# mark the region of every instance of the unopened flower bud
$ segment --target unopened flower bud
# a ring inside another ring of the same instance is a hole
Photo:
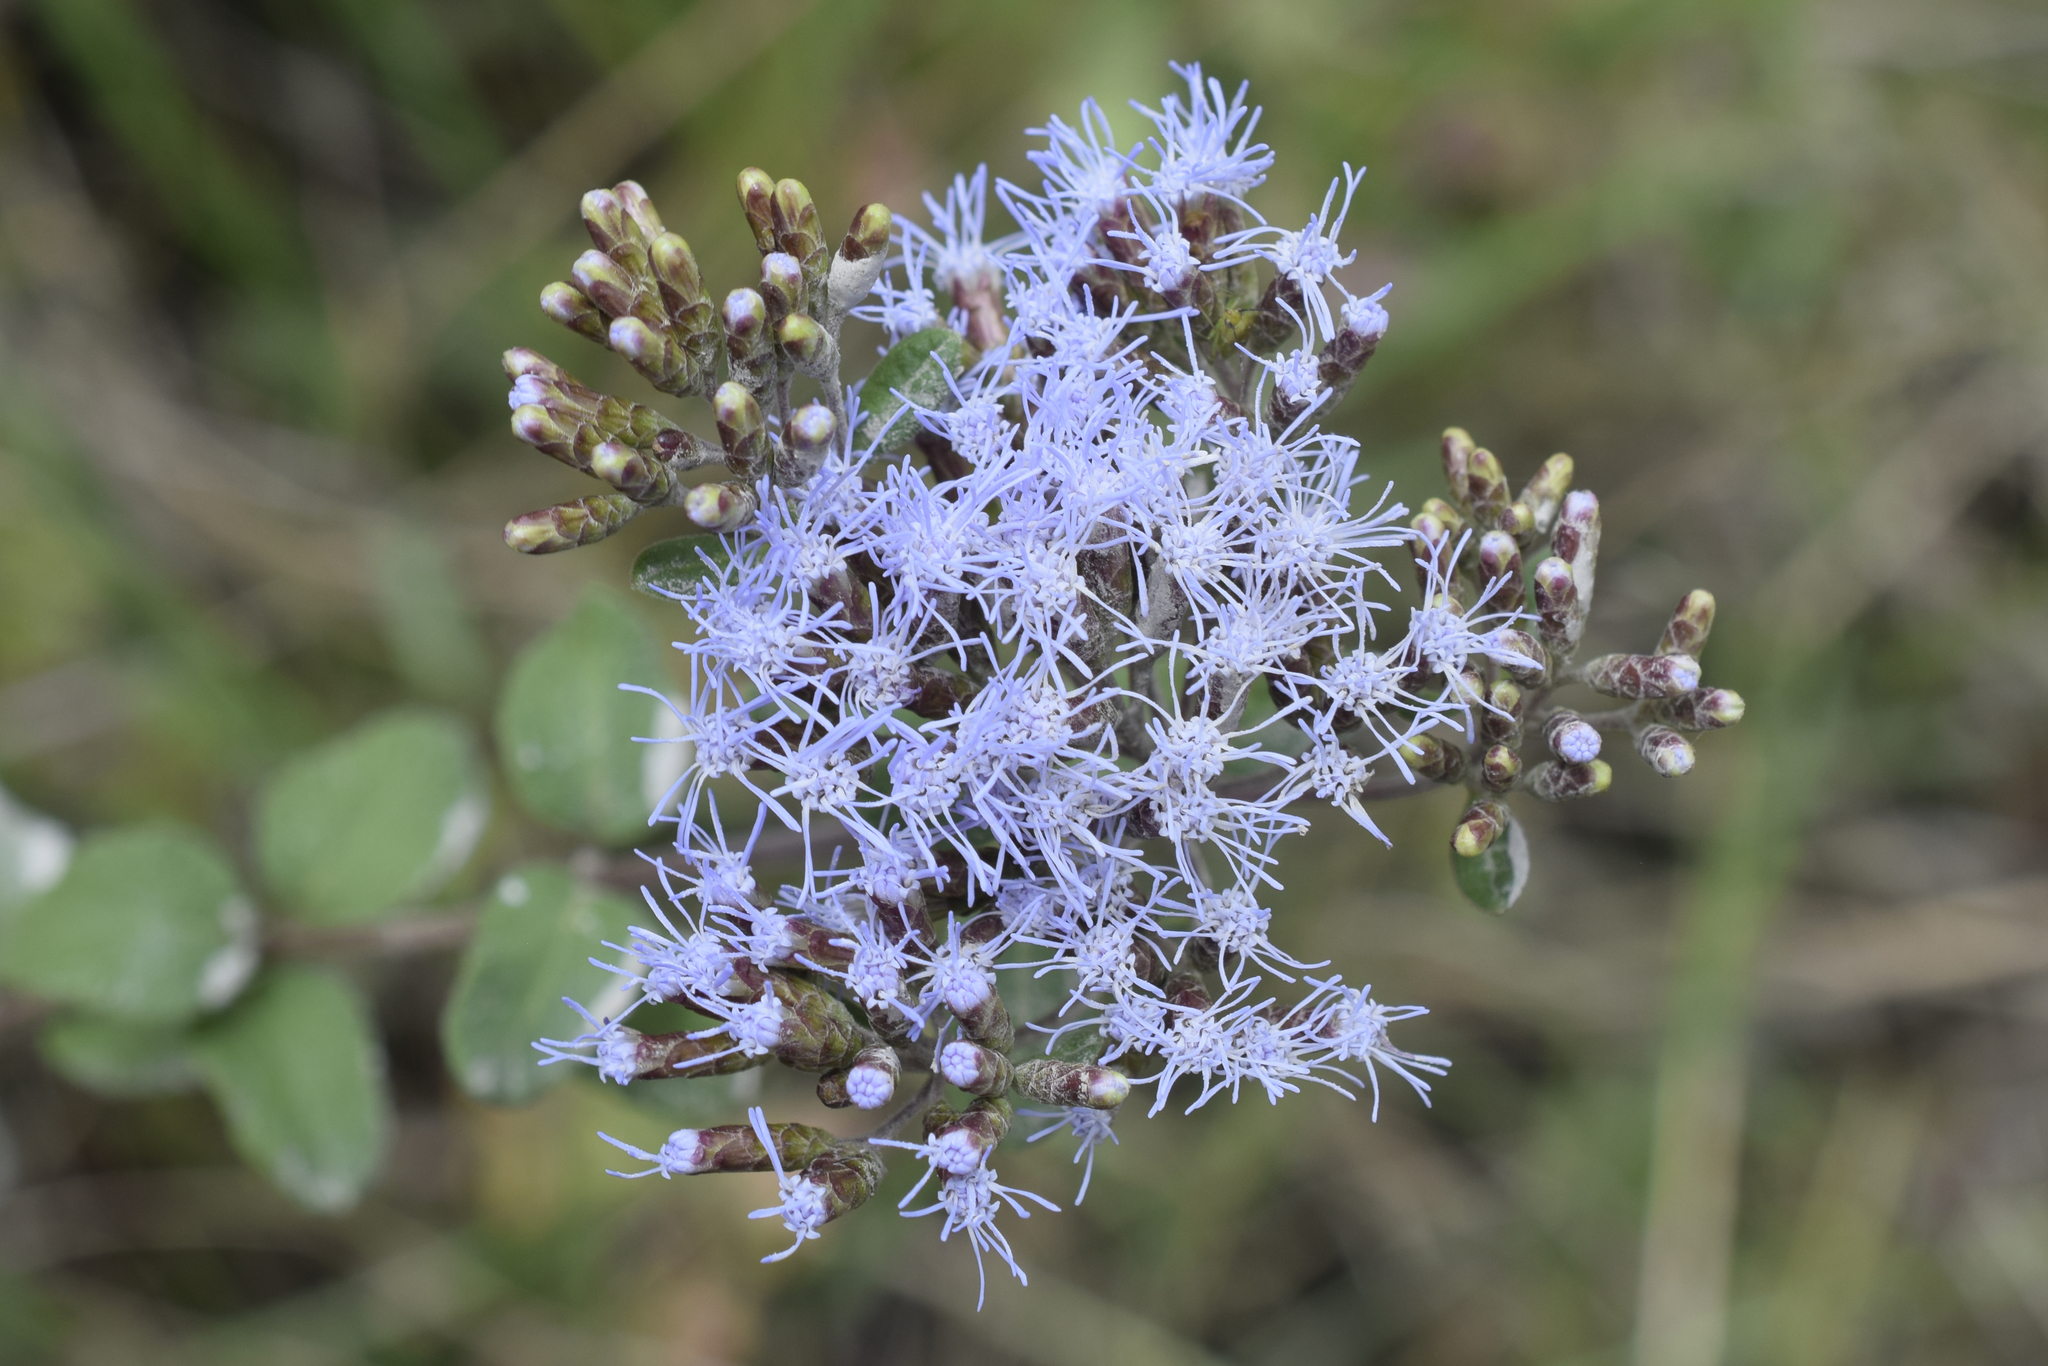
[[[691,314],[701,309],[708,311],[701,270],[686,240],[676,233],[663,233],[652,241],[649,250],[650,268],[660,288],[665,306],[672,318],[681,323]]]
[[[623,494],[609,493],[584,498],[513,517],[505,526],[504,541],[511,549],[530,554],[553,553],[605,539],[641,512],[641,505]]]
[[[640,1079],[700,1077],[741,1072],[764,1064],[766,1054],[749,1054],[738,1049],[734,1038],[720,1031],[692,1037],[693,1031],[645,1034],[623,1026],[615,1026],[598,1041],[596,1061],[600,1075],[607,1081],[622,1085]]]
[[[1497,800],[1487,798],[1473,801],[1454,828],[1451,841],[1453,852],[1460,857],[1475,858],[1486,851],[1508,827],[1510,820],[1508,808]]]
[[[1182,969],[1171,974],[1162,986],[1163,993],[1168,1004],[1197,1012],[1207,1010],[1212,1003],[1212,998],[1204,981],[1198,972]]]
[[[741,384],[729,381],[720,386],[713,397],[714,418],[725,453],[725,463],[735,476],[750,483],[759,478],[772,452],[772,441],[763,412],[752,394]]]
[[[1049,1059],[1034,1059],[1016,1067],[1014,1085],[1019,1093],[1043,1104],[1113,1110],[1129,1096],[1130,1083],[1124,1075],[1107,1067]]]
[[[645,244],[662,235],[665,229],[649,195],[637,181],[627,180],[614,186],[613,191],[626,215],[637,231],[638,239]]]
[[[842,1002],[806,977],[779,971],[767,972],[768,984],[780,1006],[780,1037],[771,1051],[782,1064],[804,1071],[822,1071],[842,1067],[858,1069],[864,1050],[877,1043],[873,1035],[858,1023]],[[853,1075],[848,1076],[848,1090],[858,1103]]]
[[[785,451],[777,455],[775,482],[786,487],[801,487],[809,482],[834,448],[838,427],[831,411],[822,404],[813,402],[799,409],[792,415],[785,431]]]
[[[1602,738],[1598,730],[1584,720],[1578,713],[1568,710],[1559,710],[1549,717],[1543,727],[1544,740],[1553,755],[1569,764],[1584,764],[1598,757],[1602,746]]]
[[[510,418],[511,429],[519,440],[582,472],[589,472],[590,466],[587,457],[577,449],[574,427],[546,408],[536,404],[526,404],[514,410]]]
[[[1551,535],[1564,498],[1569,491],[1574,472],[1573,458],[1560,452],[1548,458],[1529,481],[1517,500],[1531,508],[1532,517],[1529,535],[1532,542]]]
[[[1591,661],[1582,668],[1584,681],[1596,691],[1608,696],[1627,699],[1674,698],[1693,691],[1699,686],[1700,670],[1697,660],[1685,654],[1653,655],[1610,654]]]
[[[717,533],[735,530],[752,520],[758,505],[757,495],[751,483],[717,482],[693,486],[685,496],[683,505],[686,518],[700,531]]]
[[[760,293],[751,289],[737,289],[728,294],[721,310],[728,351],[735,377],[752,389],[761,365],[770,356],[773,338],[768,326],[768,308]]]
[[[1536,608],[1539,631],[1546,645],[1562,656],[1568,656],[1576,646],[1583,631],[1584,620],[1570,566],[1564,559],[1553,556],[1540,561],[1532,576],[1533,596]]]
[[[1576,490],[1567,494],[1562,502],[1557,525],[1552,534],[1552,551],[1571,567],[1577,599],[1577,610],[1582,618],[1590,612],[1593,599],[1601,525],[1598,498],[1588,490]]]
[[[1505,475],[1498,459],[1488,449],[1475,447],[1468,456],[1467,471],[1467,499],[1476,525],[1483,528],[1494,528],[1509,502],[1509,492]]]
[[[1713,595],[1705,590],[1696,589],[1689,592],[1682,598],[1665,629],[1656,650],[1657,655],[1683,654],[1697,658],[1709,635],[1714,617],[1716,604]]]
[[[760,293],[767,305],[770,325],[774,326],[790,315],[804,311],[805,295],[801,264],[796,257],[780,251],[762,257],[762,279]]]
[[[1500,513],[1497,528],[1513,537],[1520,546],[1533,541],[1534,512],[1526,502],[1515,501],[1508,504]]]
[[[836,344],[821,324],[805,313],[794,313],[783,320],[777,334],[779,343],[799,372],[811,377],[822,379],[828,377],[837,366],[838,352]]]
[[[1510,678],[1502,677],[1495,680],[1487,690],[1486,705],[1478,718],[1481,738],[1489,742],[1511,745],[1518,744],[1522,733],[1522,720],[1525,697],[1523,689]]]
[[[1677,731],[1665,726],[1653,725],[1643,729],[1637,737],[1638,752],[1649,765],[1662,776],[1679,776],[1691,770],[1696,759],[1693,745]]]
[[[871,291],[883,268],[893,218],[887,206],[873,202],[857,212],[840,247],[829,268],[826,305],[823,320],[835,333],[839,321]]]
[[[590,340],[603,344],[608,336],[604,317],[590,299],[574,286],[564,282],[553,282],[543,289],[540,300],[542,311],[549,317]]]
[[[1014,1108],[1006,1098],[985,1096],[976,1099],[966,1110],[950,1115],[936,1112],[927,1118],[927,1136],[932,1145],[936,1167],[950,1174],[963,1175],[975,1170],[1006,1134],[1014,1115]]]
[[[1541,642],[1527,632],[1506,627],[1495,631],[1488,636],[1488,654],[1518,683],[1526,687],[1542,686],[1549,673],[1548,654]]]
[[[881,1109],[893,1098],[900,1077],[901,1061],[895,1050],[885,1044],[875,1043],[861,1049],[847,1071],[844,1085],[851,1104],[863,1110]]]
[[[855,213],[839,249],[839,255],[847,260],[856,262],[884,254],[888,247],[893,220],[892,213],[886,205],[877,202],[865,205]]]
[[[1482,756],[1481,779],[1490,791],[1505,792],[1512,788],[1523,768],[1519,754],[1507,744],[1495,744],[1488,747]]]
[[[1444,499],[1437,497],[1425,499],[1420,508],[1420,514],[1436,518],[1446,533],[1454,538],[1464,529],[1465,521],[1462,512]]]
[[[1464,429],[1454,427],[1444,430],[1441,441],[1442,458],[1447,487],[1454,501],[1464,508],[1470,508],[1469,475],[1471,457],[1475,447],[1473,440]]]
[[[631,314],[639,298],[639,288],[628,271],[610,256],[600,251],[590,250],[581,254],[574,263],[571,274],[576,286],[606,315],[614,318]]]
[[[657,1159],[663,1174],[684,1175],[718,1172],[765,1172],[773,1169],[769,1148],[750,1124],[676,1130],[665,1142]],[[798,1123],[773,1123],[766,1126],[776,1154],[785,1170],[798,1170],[830,1150],[838,1140],[827,1130]]]
[[[580,208],[582,218],[596,250],[630,270],[644,260],[644,251],[637,239],[637,226],[631,222],[617,193],[611,189],[598,188],[587,192],[582,198]]]
[[[684,357],[680,347],[666,331],[657,329],[638,317],[614,317],[606,338],[611,349],[629,361],[637,371],[658,387],[666,388],[682,369]]]
[[[775,189],[774,179],[758,167],[749,167],[739,172],[737,185],[739,198],[759,251],[764,254],[778,250],[778,246],[771,207]]]
[[[596,446],[591,455],[590,472],[640,504],[654,506],[666,502],[676,487],[675,479],[667,464],[640,451],[615,441],[607,441]]]
[[[1490,530],[1479,539],[1478,558],[1485,581],[1492,586],[1492,592],[1481,599],[1481,610],[1490,613],[1518,611],[1522,608],[1525,596],[1520,549],[1514,537],[1506,531]]]
[[[1562,801],[1597,795],[1607,789],[1611,782],[1612,770],[1604,760],[1595,759],[1583,764],[1542,763],[1530,772],[1523,786],[1544,801]]]
[[[784,179],[776,183],[770,207],[778,249],[797,259],[800,264],[807,291],[807,307],[817,305],[828,264],[828,250],[818,211],[807,188],[795,179]]]
[[[941,1050],[938,1060],[939,1072],[954,1086],[977,1095],[1000,1096],[1010,1089],[1014,1068],[1006,1056],[982,1045],[963,1039],[950,1042]]]
[[[1427,733],[1411,737],[1398,747],[1398,753],[1410,769],[1420,776],[1439,782],[1456,782],[1462,777],[1465,765],[1464,751],[1456,746]]]
[[[1703,688],[1663,702],[1660,713],[1675,725],[1688,730],[1712,730],[1734,725],[1743,719],[1745,704],[1741,696],[1732,690],[1719,688]]]
[[[822,1192],[823,1222],[830,1222],[858,1208],[871,1198],[886,1174],[886,1166],[872,1145],[856,1141],[842,1141],[801,1169],[803,1179]]]

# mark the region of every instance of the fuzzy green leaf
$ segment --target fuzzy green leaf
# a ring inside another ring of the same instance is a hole
[[[256,964],[255,915],[223,854],[204,836],[176,826],[142,826],[95,834],[81,843],[62,880],[40,896],[15,910],[0,933],[0,980],[32,995],[113,1016],[150,1021],[181,1021],[228,1004],[242,987]]]
[[[445,1058],[462,1089],[477,1099],[502,1103],[525,1103],[574,1069],[560,1065],[543,1068],[532,1044],[536,1038],[579,1032],[581,1027],[562,1000],[568,996],[601,1014],[615,1014],[627,1001],[625,980],[587,962],[594,955],[619,960],[625,956],[601,948],[603,940],[621,945],[640,905],[580,883],[559,865],[535,863],[512,870],[498,881],[460,964],[440,1025]]]
[[[538,819],[604,843],[626,844],[647,834],[649,812],[678,771],[685,747],[675,744],[637,744],[635,736],[674,736],[674,717],[666,706],[644,694],[622,690],[621,683],[661,688],[667,681],[659,651],[625,599],[607,590],[592,588],[571,617],[528,647],[514,664],[498,708],[496,730],[501,759],[516,797]]]
[[[391,1121],[383,1055],[361,994],[347,980],[323,970],[295,966],[266,973],[241,1004],[194,1034],[191,1047],[208,1087],[224,1114],[236,1151],[300,1204],[325,1213],[346,1209],[356,1203],[381,1162]]]
[[[945,409],[954,405],[949,380],[966,369],[977,353],[963,336],[945,327],[931,327],[906,337],[882,357],[861,387],[862,418],[854,433],[854,445],[863,450],[873,442],[879,454],[895,454],[907,450],[920,428],[917,418],[906,399],[924,408]]]
[[[483,832],[489,812],[488,791],[468,728],[455,717],[432,711],[406,709],[385,713],[293,759],[267,784],[257,806],[255,840],[258,862],[288,911],[319,924],[370,921],[437,893],[467,862]]]
[[[1511,816],[1506,828],[1483,853],[1471,858],[1460,857],[1454,850],[1450,855],[1455,878],[1461,891],[1477,907],[1495,913],[1502,913],[1512,906],[1522,893],[1529,875],[1530,861],[1527,837],[1519,821]]]
[[[36,1045],[44,1060],[55,1072],[83,1088],[112,1098],[133,1098],[175,1093],[194,1089],[202,1083],[183,1032],[156,1024],[112,1019],[95,1014],[64,1014],[48,1022],[39,1033]]]
[[[708,536],[685,536],[657,542],[644,548],[635,559],[631,573],[631,586],[639,592],[666,599],[682,594],[702,580],[715,574],[729,559],[722,539]]]

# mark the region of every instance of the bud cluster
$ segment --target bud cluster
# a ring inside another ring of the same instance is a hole
[[[1360,175],[1347,169],[1301,229],[1269,225],[1246,200],[1273,162],[1243,98],[1187,67],[1187,94],[1144,109],[1153,135],[1124,147],[1097,104],[1037,130],[1040,188],[993,187],[1016,231],[991,237],[987,172],[959,178],[921,226],[870,205],[829,262],[802,186],[745,171],[739,194],[763,261],[762,287],[730,294],[711,332],[656,261],[682,259],[629,186],[585,204],[605,267],[549,293],[551,312],[624,354],[667,391],[711,396],[717,447],[514,352],[515,431],[644,506],[679,505],[695,532],[721,534],[702,579],[673,593],[692,619],[689,696],[676,707],[691,761],[655,815],[678,830],[645,925],[623,946],[635,1003],[574,1039],[541,1041],[548,1061],[580,1059],[621,1085],[777,1063],[814,1074],[825,1105],[884,1111],[914,1073],[927,1078],[868,1139],[830,1143],[797,1125],[678,1131],[656,1153],[618,1144],[663,1175],[772,1168],[796,1243],[873,1194],[884,1147],[909,1149],[941,1185],[930,1213],[1023,1276],[994,1220],[1040,1198],[996,1183],[991,1157],[1028,1101],[1088,1162],[1133,1092],[1150,1088],[1147,1110],[1320,1086],[1378,1097],[1384,1067],[1423,1098],[1447,1061],[1396,1048],[1389,1027],[1415,1015],[1288,953],[1271,938],[1280,842],[1308,826],[1297,804],[1324,800],[1382,840],[1365,802],[1431,778],[1480,792],[1458,838],[1476,859],[1514,825],[1499,796],[1522,788],[1554,800],[1605,785],[1601,728],[1640,727],[1644,754],[1670,756],[1670,734],[1728,707],[1694,691],[1700,612],[1656,658],[1571,662],[1592,590],[1598,509],[1558,457],[1512,500],[1494,458],[1454,433],[1452,501],[1433,500],[1415,522],[1384,494],[1356,511],[1358,446],[1318,426],[1386,335],[1385,291],[1352,295],[1338,238]],[[879,323],[892,344],[861,386],[839,390],[839,326],[848,313]],[[764,893],[752,861],[768,821],[804,836],[802,880]],[[1552,712],[1544,699],[1567,676],[1631,699],[1625,720]],[[997,975],[1049,977],[1065,1000],[1037,1019],[1013,1019]],[[1424,590],[1400,627],[1383,601],[1386,550],[1414,557]],[[640,1033],[627,1020],[649,1002],[686,1006],[706,1025],[680,1034]],[[599,516],[551,510],[529,549],[573,544]],[[790,411],[794,376],[825,386],[823,402]],[[1554,552],[1525,584],[1520,558],[1546,537]],[[1523,771],[1519,747],[1532,741],[1558,757]],[[716,460],[724,479],[690,484],[682,475]]]

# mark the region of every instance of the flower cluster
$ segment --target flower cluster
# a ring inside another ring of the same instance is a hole
[[[1185,93],[1140,110],[1152,132],[1125,146],[1095,103],[1037,131],[1038,189],[962,176],[917,226],[869,205],[829,259],[804,187],[744,171],[739,193],[763,253],[762,281],[711,307],[688,251],[630,183],[585,199],[596,249],[542,299],[550,314],[623,355],[666,392],[712,399],[716,447],[650,410],[594,393],[530,351],[509,354],[515,432],[615,491],[513,520],[507,541],[538,552],[596,539],[648,506],[681,506],[696,538],[656,555],[691,622],[688,698],[676,707],[691,762],[656,814],[678,829],[647,924],[625,945],[634,1007],[542,1052],[592,1063],[612,1082],[709,1075],[776,1061],[815,1073],[826,1104],[883,1110],[907,1069],[931,1079],[870,1139],[842,1141],[798,1125],[679,1131],[655,1154],[620,1144],[657,1171],[775,1170],[781,1218],[800,1241],[874,1191],[884,1145],[910,1149],[942,1183],[929,1213],[1020,1272],[995,1219],[1040,1198],[997,1184],[990,1160],[1024,1097],[1092,1157],[1133,1090],[1148,1113],[1251,1092],[1273,1101],[1310,1083],[1379,1100],[1382,1067],[1423,1096],[1447,1062],[1397,1048],[1389,1027],[1414,1014],[1289,953],[1271,938],[1281,841],[1307,827],[1301,804],[1325,801],[1379,837],[1366,802],[1426,779],[1472,783],[1454,859],[1519,892],[1525,846],[1498,795],[1515,788],[1552,800],[1605,787],[1598,717],[1536,709],[1566,674],[1591,595],[1598,508],[1557,457],[1514,499],[1491,455],[1447,434],[1451,494],[1419,515],[1361,488],[1357,444],[1320,427],[1387,333],[1386,290],[1353,294],[1338,237],[1361,175],[1348,169],[1300,229],[1268,224],[1247,200],[1273,162],[1244,99],[1189,67]],[[1716,724],[1695,664],[1698,629],[1655,656],[1610,656],[1570,676],[1637,701],[1621,718],[1664,772],[1691,763],[1680,728]],[[770,823],[803,836],[803,875],[770,895],[755,883],[755,854]],[[864,384],[841,387],[840,333],[848,315],[879,323],[891,344]],[[1058,984],[1058,1004],[1020,1029],[997,983],[1005,970]],[[702,1028],[643,1034],[631,1011],[654,1001],[688,1006]],[[1388,551],[1419,568],[1420,600],[1397,613]],[[1531,617],[1519,557],[1549,536]],[[1559,758],[1521,771],[1524,717]],[[821,400],[792,406],[805,377]],[[718,482],[681,477],[716,462]],[[1015,230],[988,232],[998,206]]]

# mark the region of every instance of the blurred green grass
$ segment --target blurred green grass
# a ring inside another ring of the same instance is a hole
[[[999,1284],[973,1317],[961,1257],[875,1209],[772,1269],[751,1185],[612,1182],[593,1134],[622,1102],[579,1086],[514,1112],[454,1100],[433,1045],[444,957],[355,961],[378,995],[401,1101],[400,1139],[376,1199],[346,1220],[314,1221],[236,1170],[203,1103],[93,1101],[39,1068],[26,1013],[6,1007],[0,1090],[15,1183],[0,1211],[0,1354],[12,1361],[829,1361],[2026,1362],[2048,1353],[2047,710],[2048,21],[2036,5],[1976,3],[886,3],[48,0],[11,9],[0,29],[0,782],[74,825],[178,815],[245,847],[248,792],[290,752],[381,705],[422,696],[482,710],[505,660],[597,578],[619,583],[640,535],[550,561],[513,561],[497,542],[504,516],[568,495],[569,478],[507,438],[496,355],[513,343],[574,353],[532,303],[577,248],[576,195],[634,174],[719,281],[752,265],[730,178],[749,162],[806,179],[831,217],[870,197],[901,207],[975,161],[1022,179],[1025,127],[1094,93],[1114,111],[1167,90],[1169,57],[1251,84],[1280,161],[1261,207],[1298,219],[1342,160],[1373,167],[1349,222],[1359,285],[1393,279],[1393,331],[1337,420],[1412,505],[1431,493],[1434,433],[1456,421],[1522,469],[1564,448],[1608,509],[1599,641],[1640,642],[1687,587],[1721,597],[1709,668],[1752,708],[1679,784],[1625,766],[1606,801],[1544,814],[1529,897],[1501,924],[1458,905],[1443,867],[1444,797],[1389,809],[1392,853],[1322,830],[1289,886],[1294,934],[1432,1015],[1402,1041],[1458,1060],[1430,1112],[1391,1095],[1378,1125],[1333,1096],[1129,1125],[1082,1207],[1017,1230],[1032,1289]],[[1004,1164],[1030,1189],[1072,1190],[1060,1156],[1033,1150]]]

